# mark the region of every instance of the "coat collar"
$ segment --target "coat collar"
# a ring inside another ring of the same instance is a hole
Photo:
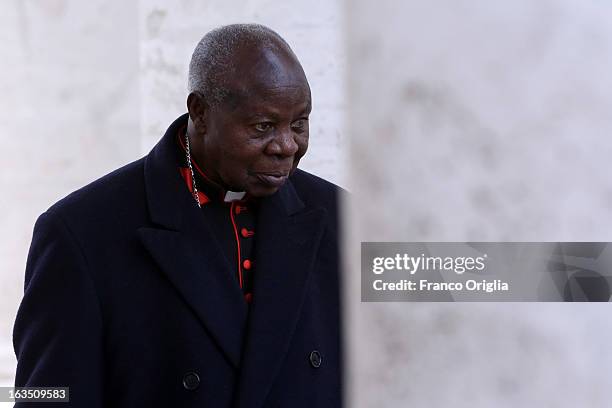
[[[155,261],[217,343],[229,362],[240,371],[240,386],[238,398],[242,406],[260,406],[264,401],[287,353],[307,290],[309,278],[323,233],[326,210],[307,206],[300,198],[290,179],[278,192],[261,200],[259,205],[254,298],[250,313],[238,286],[207,221],[193,199],[178,171],[179,158],[174,144],[176,131],[188,121],[186,114],[177,119],[145,159],[144,173],[147,204],[153,226],[140,228],[138,232],[141,240]]]
[[[239,367],[247,317],[247,309],[239,289],[233,280],[230,267],[223,256],[211,229],[187,188],[179,173],[175,137],[177,130],[187,121],[187,115],[183,115],[173,123],[162,138],[145,159],[144,170],[146,197],[152,226],[139,228],[138,232],[142,242],[160,268],[209,332],[232,365]],[[216,312],[220,310],[224,310],[224,315]]]

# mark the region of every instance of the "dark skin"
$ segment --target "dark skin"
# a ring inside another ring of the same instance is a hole
[[[281,46],[270,48],[249,44],[238,49],[233,53],[232,64],[236,69],[224,74],[231,97],[217,105],[207,103],[205,96],[192,92],[187,99],[189,115],[188,129],[193,157],[210,179],[225,189],[233,191],[245,191],[253,197],[264,197],[275,193],[296,169],[300,159],[307,152],[309,135],[308,118],[311,108],[311,96],[309,86],[301,66],[292,52]]]

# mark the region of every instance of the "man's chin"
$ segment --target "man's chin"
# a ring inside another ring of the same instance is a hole
[[[272,195],[278,191],[288,180],[288,176],[275,176],[264,174],[257,174],[249,178],[249,182],[245,190],[251,197],[264,197]]]
[[[247,187],[246,191],[250,196],[255,197],[261,198],[273,195],[281,188],[284,183],[277,185],[269,185],[262,183],[257,183]]]

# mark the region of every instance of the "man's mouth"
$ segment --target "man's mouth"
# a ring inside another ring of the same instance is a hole
[[[288,173],[280,172],[270,172],[268,173],[258,173],[254,174],[256,178],[262,182],[262,183],[267,185],[271,187],[279,187],[286,182],[288,177]]]

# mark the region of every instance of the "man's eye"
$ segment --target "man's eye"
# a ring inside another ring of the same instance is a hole
[[[291,124],[291,127],[296,130],[303,130],[306,125],[307,120],[305,119],[299,119]]]
[[[258,123],[255,125],[255,129],[259,132],[264,132],[268,131],[271,127],[271,124],[269,123]]]

